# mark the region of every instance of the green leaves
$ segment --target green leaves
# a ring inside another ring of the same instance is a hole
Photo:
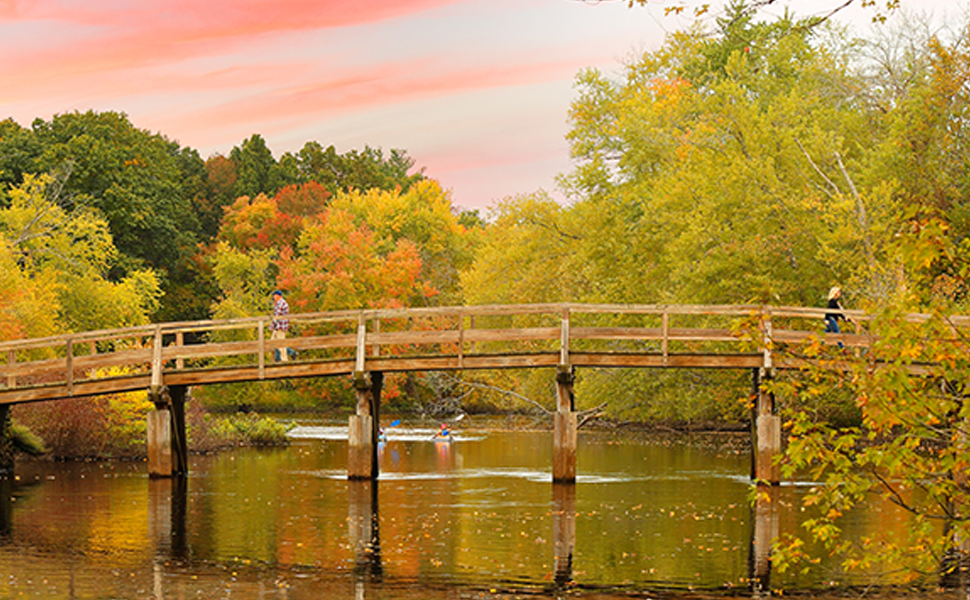
[[[98,212],[85,207],[62,206],[61,183],[48,176],[38,177],[27,175],[24,184],[10,190],[10,206],[0,212],[0,339],[48,335],[63,331],[87,330],[144,324],[157,308],[161,293],[158,278],[151,270],[133,270],[120,281],[111,281],[107,275],[117,255],[107,224]]]

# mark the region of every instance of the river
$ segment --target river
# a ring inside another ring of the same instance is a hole
[[[550,431],[503,430],[468,417],[450,444],[433,442],[433,422],[387,427],[388,438],[381,449],[379,482],[348,482],[346,424],[302,419],[288,448],[264,449],[243,448],[190,458],[190,476],[183,480],[149,480],[144,463],[20,461],[14,479],[0,480],[0,598],[261,598],[393,598],[425,600],[548,595],[697,595],[752,597],[752,569],[766,558],[767,538],[799,527],[799,498],[806,486],[794,481],[777,488],[767,508],[751,509],[750,456],[741,436],[696,435],[686,439],[637,433],[580,431],[576,485],[551,484],[552,439]],[[837,589],[870,581],[845,575],[837,565],[824,562],[806,574],[772,573],[763,586],[787,591]],[[855,535],[902,522],[878,506],[848,523]]]

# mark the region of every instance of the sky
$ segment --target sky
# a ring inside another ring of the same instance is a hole
[[[685,25],[686,19],[664,14],[678,0],[650,0],[649,6],[629,8],[623,0],[0,0],[0,119],[12,118],[22,125],[71,111],[123,111],[136,127],[158,133],[209,156],[228,153],[250,135],[260,134],[277,157],[314,140],[342,152],[365,147],[406,150],[420,168],[451,192],[453,205],[467,209],[486,209],[502,198],[543,190],[565,201],[554,180],[571,169],[567,140],[569,104],[577,96],[573,81],[581,70],[591,67],[614,76],[636,55],[659,48],[666,34]],[[911,0],[910,4],[939,15],[960,14],[961,3],[951,0]],[[845,0],[793,0],[793,7],[822,11]],[[839,17],[866,26],[871,14],[855,8]]]

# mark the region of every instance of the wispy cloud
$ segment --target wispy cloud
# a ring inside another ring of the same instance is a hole
[[[22,124],[73,110],[115,110],[127,113],[136,126],[160,132],[207,154],[225,152],[253,133],[262,133],[274,151],[295,150],[311,139],[343,149],[365,145],[406,148],[434,178],[462,173],[458,203],[485,204],[499,186],[520,185],[530,172],[535,179],[549,182],[548,164],[568,160],[562,139],[572,76],[582,67],[619,58],[642,33],[627,17],[644,15],[619,4],[593,7],[571,0],[218,0],[209,3],[196,0],[0,0],[0,118],[12,117]],[[502,164],[518,170],[514,178],[498,174]],[[473,176],[489,177],[490,183],[469,187]],[[556,162],[541,157],[557,153]]]

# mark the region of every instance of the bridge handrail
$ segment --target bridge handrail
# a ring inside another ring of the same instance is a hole
[[[305,313],[293,313],[288,317],[292,325],[347,321],[354,322],[400,318],[488,316],[554,314],[586,314],[725,315],[743,316],[756,314],[778,318],[824,318],[825,314],[840,313],[854,321],[863,322],[871,317],[865,311],[857,310],[834,311],[825,308],[763,305],[709,305],[548,303],[544,304],[503,304],[435,307],[358,309]],[[70,342],[77,344],[152,336],[160,331],[164,335],[255,327],[262,323],[267,326],[273,319],[270,315],[195,321],[170,322],[113,329],[104,329],[17,340],[0,341],[0,352],[23,350],[57,346]],[[970,316],[952,316],[952,322],[959,327],[970,326]],[[918,313],[906,315],[910,321],[926,321],[931,315]]]
[[[16,391],[36,387],[62,386],[69,397],[78,384],[90,389],[119,376],[105,373],[118,366],[131,378],[150,378],[150,386],[157,386],[174,374],[182,381],[212,382],[214,372],[225,372],[222,381],[251,380],[288,376],[311,376],[377,369],[406,370],[569,366],[575,360],[590,366],[749,366],[774,368],[773,352],[777,344],[803,343],[821,330],[822,317],[837,311],[861,325],[872,318],[866,311],[771,305],[713,305],[544,303],[402,308],[378,308],[290,314],[291,334],[286,340],[272,340],[268,332],[272,315],[164,323],[0,342],[0,402],[29,401],[41,396],[24,393],[13,400]],[[268,367],[270,353],[286,347],[310,351],[302,365]],[[724,352],[724,343],[745,341],[734,329],[739,320],[755,324],[764,344],[736,346],[737,350]],[[826,342],[865,347],[873,342],[869,333],[825,334]],[[243,337],[228,337],[186,341],[186,334],[242,329]],[[648,315],[646,320],[583,319],[583,315]],[[954,328],[970,327],[970,317],[950,317]],[[929,314],[913,313],[904,318],[917,322],[932,318]],[[337,322],[338,327],[315,330],[312,325]],[[723,324],[705,317],[729,317],[733,320]],[[705,318],[675,322],[684,316]],[[47,390],[45,399],[61,392]],[[384,321],[398,321],[382,327]]]
[[[835,310],[824,308],[764,305],[593,304],[573,303],[548,303],[544,304],[507,304],[406,308],[350,309],[324,312],[294,313],[289,316],[290,324],[308,324],[345,321],[356,322],[390,318],[457,317],[552,314],[583,314],[728,315],[742,316],[758,314],[775,318],[823,318],[826,314],[839,313],[857,322],[867,321],[872,317],[863,310]],[[139,326],[68,333],[38,338],[0,341],[0,353],[11,350],[26,350],[60,345],[69,341],[76,344],[153,336],[160,331],[163,335],[255,327],[262,323],[267,326],[273,318],[268,315],[260,316],[159,323]],[[970,327],[970,316],[955,315],[949,318],[956,327]],[[918,322],[930,319],[931,315],[923,313],[911,313],[906,316],[907,320]]]

